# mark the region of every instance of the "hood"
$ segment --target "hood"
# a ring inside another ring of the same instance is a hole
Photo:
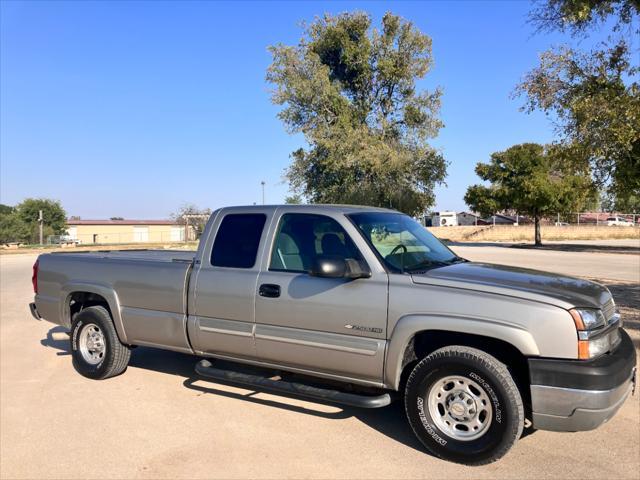
[[[412,275],[413,282],[417,284],[424,284],[454,287],[505,295],[551,304],[567,309],[575,307],[600,308],[612,296],[607,288],[597,283],[569,276],[523,268],[484,263],[466,262],[443,267],[432,269],[422,273]]]

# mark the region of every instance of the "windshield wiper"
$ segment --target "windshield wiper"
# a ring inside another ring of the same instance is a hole
[[[463,258],[458,256],[455,256],[453,260],[449,262],[451,264],[464,263],[469,261]]]
[[[416,264],[404,268],[404,271],[413,272],[430,267],[439,267],[448,266],[454,264],[466,262],[467,260],[457,256],[449,261],[429,260],[425,260]]]
[[[411,272],[415,272],[416,270],[420,270],[424,269],[428,267],[438,267],[447,266],[451,263],[441,261],[433,260],[426,260],[404,268],[405,271]]]

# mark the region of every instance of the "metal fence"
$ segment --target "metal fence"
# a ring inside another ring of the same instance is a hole
[[[640,227],[640,213],[579,212],[570,213],[558,213],[554,215],[541,218],[541,225],[566,226],[595,226],[618,227]],[[534,223],[534,218],[518,214],[496,213],[487,217],[481,217],[475,214],[467,212],[441,212],[437,214],[427,215],[421,219],[426,226],[436,227],[502,225],[530,225]]]

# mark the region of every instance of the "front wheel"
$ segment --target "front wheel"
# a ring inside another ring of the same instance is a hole
[[[435,351],[416,365],[407,382],[405,393],[405,410],[410,424],[416,436],[431,453],[446,460],[469,465],[480,465],[493,462],[505,455],[522,433],[524,421],[524,410],[521,396],[506,366],[487,353],[477,349],[461,346],[450,346]]]

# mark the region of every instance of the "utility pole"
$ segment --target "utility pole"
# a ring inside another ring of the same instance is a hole
[[[265,205],[265,180],[261,181],[262,191],[262,204]]]
[[[42,245],[43,243],[43,210],[39,210],[39,215],[38,219],[39,225],[39,244]]]

